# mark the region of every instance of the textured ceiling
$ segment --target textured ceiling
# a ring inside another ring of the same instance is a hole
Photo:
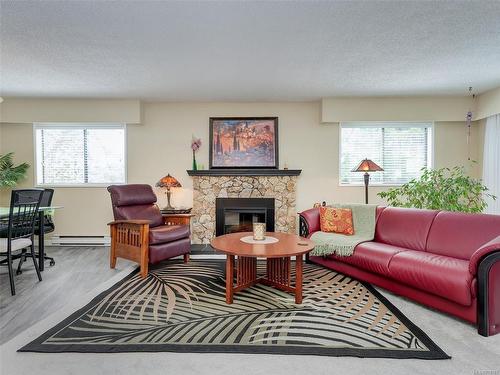
[[[1,96],[67,97],[103,97],[203,101],[311,100],[331,96],[466,94],[469,85],[478,93],[500,85],[500,1],[449,1],[251,2],[84,1],[5,1],[1,0]]]

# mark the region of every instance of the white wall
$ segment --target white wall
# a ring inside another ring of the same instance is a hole
[[[476,102],[472,97],[464,96],[428,96],[426,97],[359,97],[351,98],[345,97],[326,98],[322,99],[322,122],[363,121],[460,121],[464,120],[468,110],[475,111]]]
[[[280,167],[287,164],[290,169],[303,169],[298,184],[297,209],[301,210],[311,207],[314,202],[323,201],[364,202],[364,187],[339,187],[338,182],[338,161],[339,131],[337,123],[321,124],[321,107],[320,102],[290,103],[142,103],[142,125],[128,125],[128,183],[147,183],[153,185],[163,176],[170,173],[182,183],[183,187],[175,192],[173,202],[178,205],[190,205],[192,198],[192,181],[185,171],[193,165],[190,143],[193,134],[201,138],[204,144],[198,154],[198,162],[208,167],[208,136],[209,116],[279,116]],[[53,203],[65,207],[56,214],[56,233],[70,235],[100,235],[108,233],[106,223],[112,220],[109,197],[105,188],[57,188]],[[464,122],[436,122],[435,127],[435,167],[467,164],[467,152],[465,126]],[[14,124],[2,123],[0,127],[0,150],[4,153],[14,150],[17,163],[25,161],[33,165],[33,133],[31,124]],[[481,127],[480,123],[474,123],[471,148],[472,158],[478,160],[481,154],[479,146]],[[376,195],[382,188],[371,187],[370,192],[370,201],[376,203],[382,202]],[[33,168],[21,186],[33,186]],[[160,195],[160,206],[166,201],[165,195]],[[8,199],[5,191],[2,195],[3,204]],[[478,177],[480,168],[471,172]]]
[[[495,89],[494,89],[479,95],[477,105],[476,115],[475,118],[479,119],[483,119],[490,116],[500,113],[500,87]]]
[[[141,104],[139,100],[111,99],[41,99],[19,98],[5,98],[4,102],[0,106],[0,120],[4,123],[23,123],[44,122],[116,122],[141,123]]]

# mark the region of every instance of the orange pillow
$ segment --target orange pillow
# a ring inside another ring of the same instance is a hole
[[[320,207],[320,225],[321,231],[326,232],[332,232],[350,235],[354,234],[354,231],[352,215],[352,210],[343,208],[324,207]]]

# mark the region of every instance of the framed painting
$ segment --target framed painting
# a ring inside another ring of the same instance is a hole
[[[278,155],[278,117],[242,117],[226,118],[212,117],[210,120],[210,142],[209,161],[211,169],[228,168],[279,168]]]

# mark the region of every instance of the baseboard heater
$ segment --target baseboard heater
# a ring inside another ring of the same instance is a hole
[[[55,235],[57,236],[52,236],[50,240],[47,240],[47,245],[56,246],[109,246],[111,241],[109,236],[81,236],[59,235]]]

